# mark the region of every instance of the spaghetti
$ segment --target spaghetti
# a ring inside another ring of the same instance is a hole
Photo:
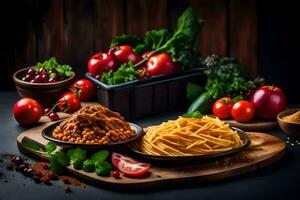
[[[198,118],[188,118],[180,117],[176,120],[168,121],[156,126],[151,126],[146,129],[146,133],[140,142],[134,144],[134,147],[142,152],[152,155],[167,156],[182,156],[201,155],[219,153],[231,150],[231,149],[240,147],[243,143],[236,131],[230,129],[228,124],[225,123],[217,118],[213,118],[205,116],[200,119]]]

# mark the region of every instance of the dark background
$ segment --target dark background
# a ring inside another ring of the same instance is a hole
[[[203,17],[206,22],[200,34],[199,45],[199,50],[203,56],[214,53],[222,55],[233,56],[239,59],[253,77],[260,75],[266,78],[270,84],[276,84],[283,88],[286,92],[289,103],[299,103],[300,97],[297,93],[300,88],[299,79],[300,72],[298,61],[300,55],[299,48],[299,22],[297,2],[289,0],[282,2],[250,0],[172,0],[109,0],[25,0],[21,1],[11,0],[2,4],[0,10],[1,16],[0,20],[1,28],[0,64],[1,68],[0,77],[0,90],[14,90],[14,84],[11,77],[16,70],[36,63],[52,56],[57,57],[60,62],[69,64],[74,67],[77,73],[82,75],[86,70],[87,58],[94,53],[108,48],[112,37],[124,33],[141,34],[150,29],[166,27],[170,29],[174,28],[177,18],[187,6],[191,6],[197,14]]]

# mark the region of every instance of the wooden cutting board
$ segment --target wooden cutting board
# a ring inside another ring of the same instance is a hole
[[[254,120],[250,122],[246,122],[244,123],[238,122],[232,119],[228,119],[230,120],[222,120],[226,122],[231,125],[230,126],[238,128],[244,131],[255,131],[257,132],[271,130],[278,128],[278,122],[276,121],[266,121]],[[215,117],[215,115],[211,114],[210,114],[207,116]]]
[[[261,168],[271,164],[280,159],[284,154],[286,143],[282,140],[271,135],[255,132],[249,132],[248,134],[251,140],[251,146],[245,151],[230,157],[207,163],[193,164],[178,166],[166,166],[152,165],[150,173],[146,177],[132,178],[121,175],[121,179],[116,179],[112,177],[102,177],[92,173],[88,173],[81,170],[76,170],[69,166],[68,168],[70,173],[75,177],[84,181],[101,186],[128,188],[146,187],[163,185],[164,184],[176,184],[185,182],[202,181],[211,181],[230,177],[241,174]],[[23,140],[30,140],[37,143],[43,147],[48,141],[41,136],[41,130],[53,123],[50,122],[28,130],[20,134],[17,138],[17,143],[21,152],[39,160],[45,160],[42,156],[33,152],[21,145]]]
[[[226,122],[230,124],[230,126],[238,128],[244,131],[263,131],[272,130],[278,128],[278,124],[277,121],[253,121],[245,123],[241,123],[234,120],[223,120]]]

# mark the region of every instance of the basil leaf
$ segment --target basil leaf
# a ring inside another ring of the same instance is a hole
[[[69,165],[70,161],[70,160],[67,154],[63,152],[55,152],[53,155],[51,154],[61,165],[65,166],[65,167]]]
[[[107,161],[105,161],[99,164],[96,164],[96,169],[95,171],[98,176],[106,176],[110,175],[110,173],[113,168],[111,164]]]
[[[55,155],[51,155],[49,158],[50,163],[50,167],[51,171],[55,172],[57,174],[63,174],[65,172],[66,168],[66,166],[62,165],[59,161]]]
[[[101,163],[106,160],[106,159],[109,155],[109,152],[106,150],[102,150],[98,152],[93,154],[91,157],[91,159],[95,164],[97,163]]]
[[[45,149],[47,153],[52,153],[50,152],[56,151],[54,150],[58,147],[57,146],[54,142],[48,142],[45,147]]]
[[[36,151],[40,151],[41,149],[39,145],[30,141],[26,140],[24,141],[22,141],[22,145],[25,147]]]
[[[110,46],[112,47],[115,46],[125,45],[129,45],[133,47],[137,46],[141,41],[141,39],[136,36],[132,35],[128,35],[122,34],[124,35],[118,36],[114,38],[113,39]]]
[[[196,118],[201,119],[203,116],[200,112],[196,111],[197,112],[187,113],[182,115],[182,117],[187,118]]]
[[[76,149],[72,149],[68,150],[67,154],[70,158],[71,161],[78,160],[84,160],[86,157],[86,150],[84,150],[80,148],[74,148]]]
[[[79,170],[83,168],[83,160],[73,160],[72,162],[74,169],[75,169]]]
[[[85,160],[83,163],[83,170],[87,172],[94,172],[95,170],[95,164],[92,160],[88,159],[89,160]]]

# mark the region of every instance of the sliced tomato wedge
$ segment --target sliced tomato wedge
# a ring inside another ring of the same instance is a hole
[[[140,176],[146,174],[149,170],[151,165],[149,163],[145,163],[139,162],[131,158],[117,153],[113,153],[112,156],[112,164],[120,171],[125,174],[129,176]]]
[[[113,152],[112,155],[111,160],[112,158],[112,163],[114,167],[118,168],[118,163],[121,161],[119,160],[123,160],[129,163],[139,163],[139,162],[129,157],[125,156],[124,155]]]

